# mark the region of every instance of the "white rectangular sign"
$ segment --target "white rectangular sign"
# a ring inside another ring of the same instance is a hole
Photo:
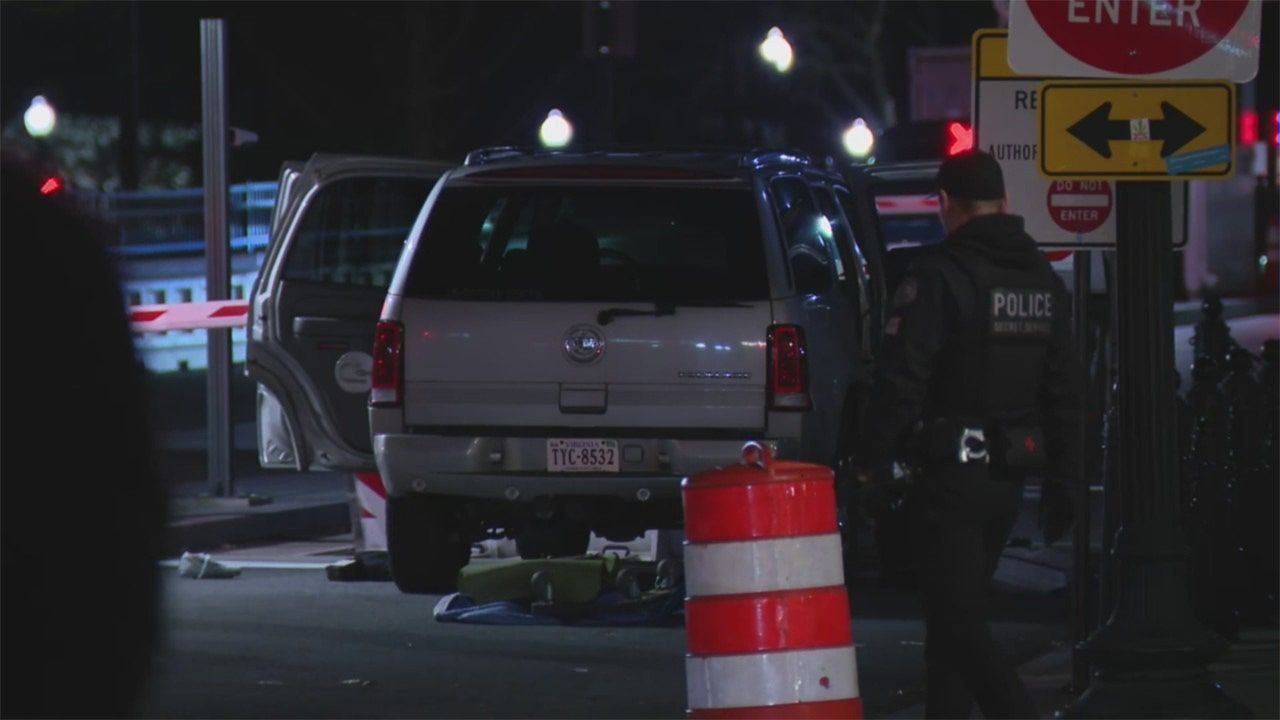
[[[1037,108],[1039,84],[1048,78],[1017,75],[1009,67],[1007,59],[1009,33],[1004,30],[979,30],[973,38],[973,118],[975,147],[990,153],[1001,165],[1012,212],[1025,218],[1027,231],[1041,247],[1061,249],[1110,248],[1116,245],[1116,221],[1114,184],[1107,181],[1045,180],[1038,173]],[[1186,242],[1186,183],[1170,183],[1173,218],[1173,247],[1182,247]]]

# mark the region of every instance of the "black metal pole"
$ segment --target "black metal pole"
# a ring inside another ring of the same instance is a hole
[[[1112,552],[1120,515],[1119,490],[1115,458],[1117,450],[1114,440],[1115,409],[1117,404],[1115,389],[1118,364],[1117,336],[1119,331],[1116,259],[1114,251],[1105,251],[1102,260],[1106,274],[1108,318],[1108,330],[1104,355],[1105,367],[1103,388],[1104,424],[1103,486],[1102,551],[1100,561],[1098,605],[1100,617],[1108,616],[1114,605],[1115,579],[1114,561]]]
[[[206,250],[206,298],[211,301],[228,299],[230,288],[227,176],[227,146],[228,142],[225,21],[221,19],[200,19],[202,68],[204,226]],[[221,498],[234,495],[230,401],[231,329],[208,329],[207,334],[207,409],[208,481],[211,493]]]
[[[1226,650],[1227,642],[1195,620],[1189,600],[1186,542],[1179,521],[1179,494],[1173,373],[1171,208],[1168,182],[1119,182],[1117,187],[1119,392],[1119,488],[1121,495],[1121,523],[1114,549],[1118,577],[1115,609],[1107,622],[1080,647],[1085,659],[1100,669],[1091,688],[1065,712],[1069,717],[1144,718],[1191,717],[1247,717],[1249,712],[1212,683],[1206,665]]]
[[[1072,642],[1075,647],[1086,639],[1089,631],[1088,598],[1090,574],[1090,523],[1091,493],[1088,472],[1088,432],[1091,404],[1087,399],[1082,405],[1076,428],[1078,453],[1074,490],[1076,513],[1073,536],[1072,591],[1071,599],[1072,629]],[[1082,368],[1088,368],[1090,356],[1088,309],[1091,290],[1090,279],[1092,254],[1088,249],[1074,252],[1073,265],[1073,307],[1077,348]],[[1080,651],[1072,650],[1072,688],[1075,693],[1081,693],[1089,687],[1088,664]],[[1084,398],[1092,398],[1092,392],[1086,392]]]
[[[126,93],[120,126],[120,141],[119,145],[121,186],[126,190],[137,190],[140,186],[139,127],[140,119],[140,44],[138,0],[134,0],[127,5],[125,9],[128,28],[128,56],[126,64]]]
[[[612,149],[616,141],[615,70],[613,55],[609,54],[603,58],[605,75],[605,146]]]

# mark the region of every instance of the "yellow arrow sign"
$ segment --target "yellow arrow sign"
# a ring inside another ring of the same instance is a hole
[[[1235,85],[1227,82],[1173,82],[1047,81],[1040,86],[1038,138],[1041,150],[1040,175],[1051,178],[1134,180],[1225,179],[1232,176],[1235,169]]]

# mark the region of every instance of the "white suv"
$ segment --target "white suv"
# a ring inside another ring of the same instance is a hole
[[[590,532],[623,541],[654,527],[680,526],[680,478],[737,460],[744,441],[765,440],[782,456],[837,466],[847,453],[869,372],[869,350],[882,308],[872,280],[879,248],[855,238],[851,199],[842,178],[799,157],[776,153],[531,154],[498,148],[474,153],[437,183],[412,228],[386,297],[375,336],[369,416],[373,452],[388,492],[388,541],[393,578],[404,592],[449,590],[475,539],[492,534],[511,534],[526,557],[582,553]]]
[[[510,534],[528,556],[581,554],[591,531],[617,541],[681,523],[679,484],[683,476],[738,460],[744,441],[766,440],[780,456],[844,468],[870,372],[870,348],[880,329],[884,280],[874,204],[864,188],[802,158],[778,153],[527,154],[510,148],[473,152],[463,167],[397,158],[320,156],[282,168],[268,251],[253,290],[246,370],[257,383],[260,464],[304,470],[380,470],[388,491],[388,543],[394,580],[404,592],[448,591],[476,540]]]

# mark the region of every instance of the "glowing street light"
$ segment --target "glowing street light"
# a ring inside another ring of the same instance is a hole
[[[562,148],[569,144],[573,135],[573,127],[559,109],[552,109],[540,126],[539,137],[543,145],[550,148]]]
[[[766,62],[771,63],[779,73],[787,73],[792,66],[794,59],[793,49],[781,30],[775,26],[768,31],[766,39],[759,46],[759,52]]]
[[[49,104],[44,96],[38,95],[33,98],[29,107],[25,112],[23,117],[26,130],[33,138],[44,138],[51,134],[56,124],[56,113],[53,107]]]
[[[843,134],[843,145],[847,152],[852,156],[859,159],[867,157],[873,148],[875,140],[873,133],[862,118],[858,118]]]

